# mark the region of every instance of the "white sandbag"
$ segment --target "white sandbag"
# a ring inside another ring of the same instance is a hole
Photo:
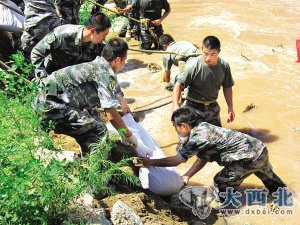
[[[183,182],[175,167],[145,167],[139,169],[139,177],[141,184],[144,189],[148,189],[157,194],[162,196],[174,194],[174,193],[179,191],[183,185]],[[138,140],[139,143],[136,149],[138,155],[144,157],[148,154],[150,158],[154,159],[159,158],[164,158],[165,156],[161,149],[157,144],[141,125],[135,122],[131,114],[127,114],[122,117],[124,122],[128,128]],[[116,133],[116,131],[111,124],[106,125],[110,133]]]
[[[1,4],[0,5],[0,30],[2,30],[12,32],[21,32],[24,28],[24,20],[25,20],[24,16],[23,16]],[[15,3],[9,0],[5,1],[4,2],[16,9],[20,11],[21,11]]]

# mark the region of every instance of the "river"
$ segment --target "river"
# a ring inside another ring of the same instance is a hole
[[[163,23],[165,33],[171,34],[176,41],[187,40],[201,47],[202,39],[209,35],[217,36],[221,42],[221,56],[229,62],[235,83],[233,90],[233,100],[236,117],[233,123],[226,123],[227,109],[222,91],[220,91],[218,101],[221,107],[221,118],[223,127],[241,131],[249,134],[263,141],[269,149],[271,163],[275,172],[283,179],[294,193],[293,204],[293,215],[269,215],[229,217],[227,220],[228,224],[299,224],[298,220],[300,209],[299,198],[300,186],[298,180],[300,167],[299,163],[300,155],[300,65],[297,61],[296,40],[300,38],[300,2],[295,0],[234,0],[212,1],[188,0],[184,1],[174,0],[169,0],[172,11]],[[146,67],[148,63],[156,63],[162,66],[162,54],[147,55],[129,50],[127,64],[118,76],[129,104],[132,110],[156,106],[171,100],[171,92],[164,89],[165,83],[161,83],[161,72],[151,73]],[[167,156],[175,155],[178,138],[170,121],[171,111],[171,104],[140,114],[140,123],[151,135],[161,147]],[[222,168],[212,162],[191,179],[190,185],[213,186],[213,176]],[[242,184],[241,191],[247,188],[263,188],[262,182],[254,176],[250,176]],[[181,175],[191,166],[195,159],[191,158],[187,163],[178,166],[178,170]],[[252,102],[256,107],[247,112],[243,113],[244,108]],[[138,48],[138,43],[134,41],[129,42],[130,48]],[[178,73],[178,67],[172,68],[172,74]],[[224,220],[219,219],[215,224],[224,224]]]

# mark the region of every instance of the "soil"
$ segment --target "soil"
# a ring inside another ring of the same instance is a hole
[[[136,212],[136,214],[140,217],[143,224],[148,225],[152,224],[163,225],[167,225],[172,224],[177,225],[192,224],[196,224],[199,218],[194,216],[189,209],[183,206],[175,206],[170,203],[170,199],[164,198],[166,199],[161,198],[150,193],[138,192],[123,194],[119,194],[115,196],[108,197],[100,201],[100,205],[105,208],[109,215],[112,209],[112,207],[116,202],[117,200],[121,200],[132,209]]]

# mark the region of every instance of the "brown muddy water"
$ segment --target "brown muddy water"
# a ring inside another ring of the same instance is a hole
[[[235,82],[234,91],[234,107],[236,115],[235,121],[230,124],[226,123],[227,107],[221,90],[218,101],[221,106],[221,117],[224,127],[241,131],[249,134],[263,141],[268,147],[270,154],[270,160],[274,170],[287,184],[294,192],[293,207],[291,207],[293,215],[288,215],[283,211],[278,215],[265,215],[259,214],[230,217],[226,219],[228,224],[299,224],[298,218],[300,210],[299,196],[300,190],[299,180],[300,138],[300,63],[296,63],[297,55],[295,41],[300,38],[300,2],[295,0],[242,0],[212,1],[188,0],[184,1],[174,0],[169,0],[172,11],[168,18],[163,22],[165,33],[170,33],[177,40],[187,40],[200,46],[202,39],[209,35],[216,35],[221,41],[221,56],[229,62]],[[161,77],[161,72],[151,73],[146,67],[148,63],[156,63],[162,66],[162,55],[158,54],[147,55],[132,51],[129,52],[127,64],[118,76],[129,104],[133,111],[156,106],[170,101],[172,93],[164,89],[165,83],[160,83]],[[164,106],[139,115],[143,126],[159,144],[167,156],[176,154],[175,150],[178,140],[174,129],[170,121],[171,109],[171,104]],[[212,186],[213,177],[221,168],[216,163],[207,164],[205,168],[191,179],[191,185]],[[263,184],[255,176],[251,176],[242,183],[241,190],[248,188],[262,188]],[[183,174],[193,164],[194,158],[178,167],[179,174]],[[247,112],[243,113],[244,108],[252,103],[257,107]],[[138,48],[138,43],[134,41],[129,41],[130,48]],[[225,224],[224,219],[218,219],[215,224]],[[175,67],[171,69],[174,76],[179,70]],[[247,206],[241,208],[247,210]]]

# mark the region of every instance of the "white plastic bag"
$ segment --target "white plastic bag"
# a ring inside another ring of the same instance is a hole
[[[147,167],[139,169],[139,177],[141,184],[144,189],[148,189],[157,194],[164,196],[173,194],[179,191],[183,185],[183,182],[175,167]],[[157,144],[141,125],[135,122],[131,114],[127,114],[122,117],[124,122],[128,128],[138,140],[139,143],[136,149],[138,155],[144,157],[149,154],[150,158],[164,158],[165,156],[161,149]],[[106,125],[110,133],[116,133],[116,131],[111,124]]]
[[[21,15],[17,13],[12,10],[1,4],[0,5],[0,30],[2,30],[12,32],[21,32],[24,28],[24,20],[25,20],[24,16]],[[20,10],[17,5],[13,2],[9,0],[5,1],[4,2],[16,9],[20,11]]]

